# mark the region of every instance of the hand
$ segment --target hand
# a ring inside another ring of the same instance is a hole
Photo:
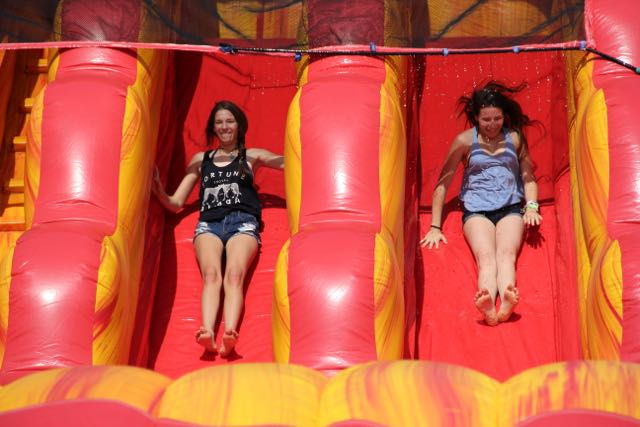
[[[441,230],[431,227],[424,237],[420,241],[420,245],[423,247],[427,246],[429,250],[434,247],[438,250],[440,241],[448,245],[448,242]]]
[[[160,179],[160,176],[159,171],[157,165],[154,170],[154,173],[152,185],[152,192],[157,196],[161,196],[165,194],[164,187]]]
[[[533,209],[525,209],[525,211],[523,215],[524,224],[531,227],[534,226],[539,226],[543,218],[539,213],[539,212]]]

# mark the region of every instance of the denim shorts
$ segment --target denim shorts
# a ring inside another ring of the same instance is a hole
[[[259,223],[254,215],[240,211],[235,211],[230,213],[220,220],[208,222],[202,221],[198,222],[195,228],[194,239],[199,235],[205,233],[211,233],[219,237],[225,245],[230,238],[238,234],[246,234],[252,236],[261,244],[259,233]]]
[[[523,216],[522,206],[519,202],[515,204],[509,205],[499,209],[490,211],[482,211],[474,212],[463,209],[462,223],[464,224],[468,219],[474,216],[483,216],[490,220],[495,226],[500,220],[509,215],[516,215]]]

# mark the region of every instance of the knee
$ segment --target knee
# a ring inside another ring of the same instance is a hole
[[[512,249],[502,249],[497,252],[496,256],[498,264],[509,263],[515,263],[517,255],[517,251]]]
[[[204,286],[211,286],[215,287],[220,288],[222,281],[221,274],[218,270],[211,268],[207,268],[202,271],[202,277]]]
[[[237,287],[242,288],[245,275],[245,271],[242,269],[230,268],[225,272],[224,281],[224,286],[227,290],[227,288],[232,288]]]
[[[496,258],[495,254],[489,251],[484,251],[476,254],[476,260],[478,268],[483,270],[486,269],[496,269]]]

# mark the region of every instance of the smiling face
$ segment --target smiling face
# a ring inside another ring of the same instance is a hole
[[[504,124],[504,115],[502,109],[495,107],[485,107],[480,109],[477,119],[479,131],[480,133],[489,139],[495,139],[500,133]]]
[[[215,113],[214,126],[214,132],[219,141],[221,147],[228,151],[232,150],[236,147],[238,138],[238,124],[233,114],[229,110],[221,109]]]

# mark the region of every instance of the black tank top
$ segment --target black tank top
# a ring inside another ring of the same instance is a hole
[[[221,167],[214,165],[213,159],[217,151],[209,150],[204,153],[201,168],[200,203],[200,221],[219,221],[232,211],[242,211],[254,215],[259,222],[261,215],[261,207],[257,192],[254,186],[253,173],[239,170],[239,156],[225,166]],[[250,171],[249,165],[245,162],[245,170]]]

